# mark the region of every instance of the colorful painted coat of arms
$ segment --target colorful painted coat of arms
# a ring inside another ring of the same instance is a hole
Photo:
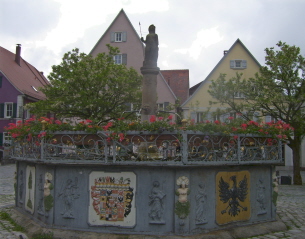
[[[90,187],[91,193],[89,211],[89,222],[94,225],[109,225],[132,226],[135,222],[135,206],[134,202],[135,188],[135,183],[136,179],[135,174],[130,172],[118,173],[92,172],[90,175]]]

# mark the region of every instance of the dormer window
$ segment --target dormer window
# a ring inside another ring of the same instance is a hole
[[[33,85],[32,88],[33,88],[35,92],[39,92],[38,91]]]
[[[230,60],[230,68],[233,69],[246,69],[247,67],[247,61],[245,60],[238,59],[234,60]]]
[[[127,34],[126,32],[111,32],[111,42],[126,42]]]

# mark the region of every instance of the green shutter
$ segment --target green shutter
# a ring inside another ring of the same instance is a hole
[[[127,32],[122,32],[122,41],[125,42],[127,41]]]
[[[246,60],[242,60],[242,68],[245,68],[243,69],[247,68],[247,61]]]
[[[125,65],[127,64],[127,54],[122,54],[122,64]]]
[[[0,118],[4,118],[4,103],[0,103]]]
[[[16,118],[17,116],[17,103],[13,103],[13,118]]]
[[[235,60],[230,60],[230,68],[235,68]]]
[[[111,40],[110,38],[111,42],[114,42],[115,40],[115,32],[111,32],[110,35]]]

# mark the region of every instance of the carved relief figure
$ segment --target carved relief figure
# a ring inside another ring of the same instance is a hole
[[[23,174],[23,170],[21,170],[19,176],[20,180],[19,181],[19,199],[20,203],[22,203],[23,193],[24,183]]]
[[[150,195],[149,196],[150,199],[149,204],[151,207],[151,209],[149,215],[152,221],[151,223],[161,223],[165,221],[163,221],[164,203],[164,198],[166,195],[161,191],[159,187],[160,185],[158,181],[155,181],[153,184],[153,188]]]
[[[44,205],[45,209],[47,212],[50,211],[53,206],[53,197],[51,193],[51,191],[53,188],[53,184],[51,182],[53,178],[52,174],[47,172],[45,175],[44,192]],[[48,213],[47,214],[48,216]]]
[[[189,179],[187,177],[183,176],[182,176],[177,179],[177,184],[179,187],[176,191],[176,195],[178,196],[178,200],[176,203],[175,212],[180,219],[183,219],[187,217],[190,211],[190,205],[188,201],[187,195],[191,194],[190,193],[190,191],[188,187],[187,187],[189,183]]]
[[[263,183],[263,180],[261,179],[259,179],[259,183],[257,185],[257,199],[256,199],[259,204],[259,208],[258,215],[261,215],[267,213],[266,211],[265,204],[266,203],[265,196],[265,191],[266,189]]]
[[[78,193],[78,178],[76,177],[73,183],[72,179],[70,179],[67,180],[65,185],[60,192],[58,196],[59,197],[63,196],[62,197],[64,201],[64,212],[61,213],[65,219],[66,218],[72,219],[74,218],[73,211],[73,204],[75,199],[79,198],[80,195]]]
[[[202,224],[207,223],[207,220],[204,215],[207,196],[205,191],[205,187],[204,184],[199,184],[199,189],[197,190],[197,194],[195,198],[196,200],[196,224]]]
[[[43,209],[43,202],[44,198],[43,193],[44,195],[44,189],[43,176],[41,173],[39,176],[38,188],[39,194],[38,208],[37,209],[39,214],[43,215],[44,214]]]
[[[31,209],[33,209],[33,204],[31,198],[31,191],[33,187],[33,184],[32,171],[30,170],[28,181],[28,188],[29,194],[28,192],[29,197],[28,195],[27,207]]]
[[[146,41],[142,36],[140,40],[146,44],[145,51],[145,57],[143,66],[146,67],[157,67],[158,51],[158,44],[159,44],[158,40],[158,36],[155,32],[155,27],[154,25],[150,25],[148,31],[149,29],[149,33],[146,37]]]

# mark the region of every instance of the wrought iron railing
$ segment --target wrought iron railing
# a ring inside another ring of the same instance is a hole
[[[36,136],[29,139],[20,140],[15,142],[10,151],[11,156],[18,160],[40,161],[53,162],[66,162],[105,163],[125,164],[136,163],[153,164],[157,163],[166,164],[188,165],[247,164],[281,164],[284,162],[283,151],[283,145],[280,140],[264,137],[249,135],[227,135],[207,134],[199,132],[188,131],[174,132],[142,132],[130,131],[126,133],[124,138],[118,139],[110,139],[112,132],[100,132],[93,134],[72,131],[70,132],[55,132],[53,137],[43,138]]]

